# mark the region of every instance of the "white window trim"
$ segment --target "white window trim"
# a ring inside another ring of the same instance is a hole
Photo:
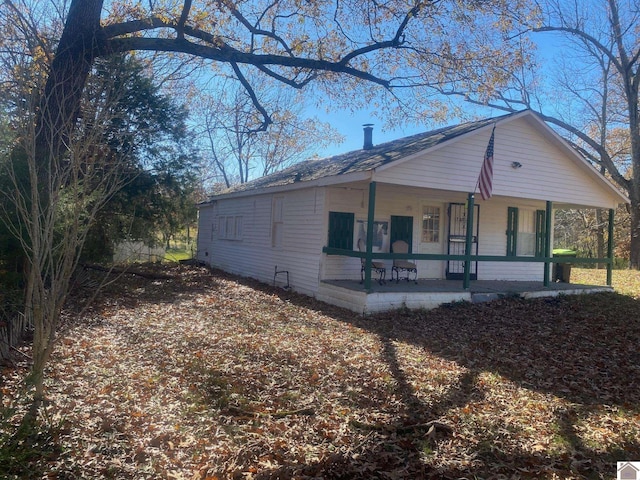
[[[523,208],[519,208],[518,221],[518,232],[516,248],[516,256],[535,256],[536,242],[536,227],[535,223],[536,217],[536,211],[534,210]],[[529,251],[524,251],[525,246],[529,247]],[[529,241],[524,241],[526,237]]]
[[[281,195],[272,197],[271,226],[271,244],[272,248],[279,249],[283,248],[284,238],[284,201],[285,197]],[[275,233],[279,231],[279,235]]]
[[[223,240],[241,241],[243,238],[243,215],[220,215],[218,218],[217,238]]]

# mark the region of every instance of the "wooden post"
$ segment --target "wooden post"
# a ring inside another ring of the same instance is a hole
[[[608,238],[607,245],[607,258],[610,260],[607,264],[607,269],[606,284],[611,287],[612,284],[612,273],[614,258],[613,252],[614,246],[614,224],[615,210],[610,208],[609,213]]]
[[[373,244],[373,239],[374,231],[373,233],[375,214],[376,184],[373,180],[369,185],[368,213],[367,222],[366,254],[365,259],[364,287],[368,292],[371,288],[372,259],[371,256]]]
[[[469,192],[467,203],[467,215],[465,247],[464,275],[463,280],[463,289],[470,289],[471,267],[471,254],[473,241],[474,209],[474,194]]]
[[[550,259],[552,255],[551,239],[552,233],[552,214],[553,216],[552,202],[547,200],[546,204],[545,225],[545,237],[544,254],[546,259]],[[549,268],[551,264],[551,260],[545,260],[544,267],[543,286],[548,287],[550,283]]]

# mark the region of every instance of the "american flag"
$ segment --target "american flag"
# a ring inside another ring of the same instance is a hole
[[[490,198],[492,194],[494,149],[494,145],[495,125],[494,126],[485,154],[478,181],[479,188],[482,199],[486,200]]]

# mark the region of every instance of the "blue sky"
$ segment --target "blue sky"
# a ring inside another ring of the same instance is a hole
[[[312,112],[319,120],[329,123],[335,130],[345,138],[345,142],[327,147],[317,152],[321,157],[325,157],[360,149],[363,145],[363,125],[369,123],[374,124],[373,137],[373,143],[376,145],[414,134],[431,130],[445,125],[437,125],[426,123],[419,125],[409,125],[399,128],[389,128],[384,121],[365,110],[360,110],[355,112],[343,111],[335,111],[328,113],[321,111]],[[561,47],[563,38],[559,35],[551,33],[536,33],[533,37],[538,47],[537,53],[543,68],[551,63]],[[487,108],[482,108],[462,103],[463,107],[472,110],[483,118],[505,114],[505,112]],[[459,119],[452,118],[444,124],[449,125],[460,123]]]
[[[364,124],[373,124],[373,143],[376,145],[416,133],[430,130],[429,126],[413,126],[385,131],[383,123],[380,119],[374,117],[371,112],[362,110],[352,114],[349,112],[317,113],[319,119],[332,125],[345,139],[344,143],[330,146],[317,153],[322,157],[362,149],[364,140],[363,127]]]
[[[394,128],[390,128],[384,124],[384,120],[376,117],[369,111],[361,110],[353,113],[342,111],[328,113],[320,112],[315,113],[319,120],[329,123],[335,130],[345,138],[344,143],[329,146],[317,152],[320,158],[362,149],[364,139],[363,124],[373,124],[373,144],[376,145],[418,133],[429,131],[444,125],[438,125],[425,123]],[[450,125],[461,123],[455,117],[444,123]],[[481,115],[488,117],[493,115],[490,110],[486,108],[486,114]],[[475,109],[470,104],[469,109]]]

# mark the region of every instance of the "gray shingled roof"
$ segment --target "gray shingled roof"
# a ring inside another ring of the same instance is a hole
[[[516,114],[509,114],[501,116],[441,128],[431,131],[410,136],[381,144],[369,149],[362,149],[326,158],[309,160],[298,163],[288,168],[243,184],[236,185],[219,193],[213,197],[234,193],[250,191],[296,183],[306,182],[328,177],[357,172],[368,171],[393,162],[488,125],[498,120],[503,119]]]

